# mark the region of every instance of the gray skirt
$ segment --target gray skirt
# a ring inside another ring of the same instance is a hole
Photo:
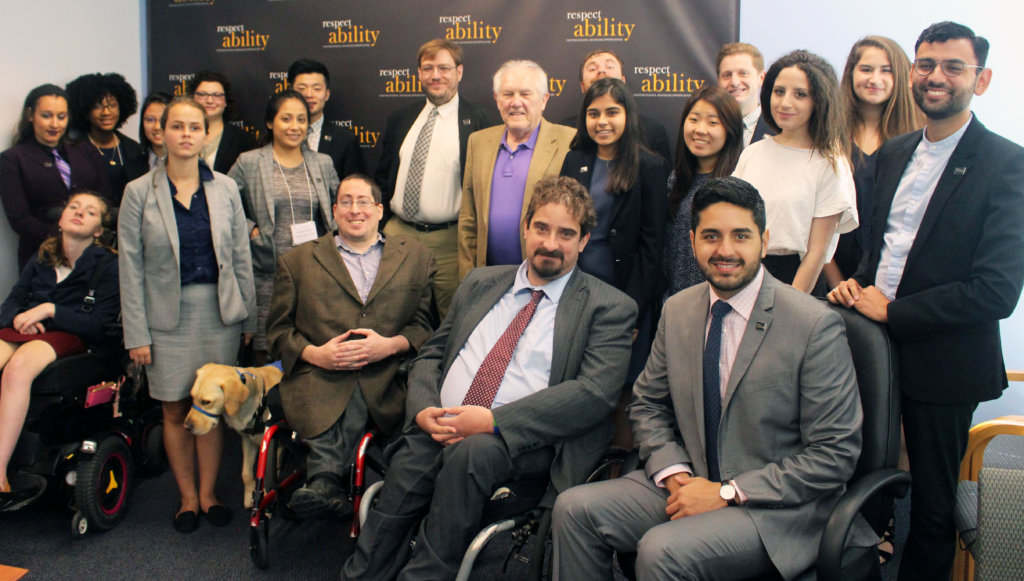
[[[241,322],[231,325],[224,325],[221,320],[216,284],[185,285],[181,290],[180,316],[178,326],[172,331],[150,330],[152,341],[152,364],[146,367],[150,396],[159,401],[173,402],[188,398],[198,368],[207,363],[236,364],[242,329]]]

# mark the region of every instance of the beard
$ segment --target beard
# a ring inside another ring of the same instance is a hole
[[[543,279],[549,280],[563,274],[562,267],[564,263],[564,252],[557,250],[549,252],[542,249],[537,249],[531,259],[530,264],[536,274]],[[539,260],[538,257],[554,259],[549,261],[545,260]]]
[[[976,85],[976,81],[971,86],[952,90],[948,87],[925,82],[912,84],[912,93],[915,102],[928,118],[934,120],[943,120],[954,116],[969,108],[971,99]],[[944,89],[950,91],[949,98],[943,103],[933,104],[927,102],[927,90],[930,88]]]

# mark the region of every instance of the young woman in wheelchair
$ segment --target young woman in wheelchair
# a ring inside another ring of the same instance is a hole
[[[118,270],[114,251],[103,239],[104,232],[112,223],[110,206],[104,198],[92,192],[82,192],[70,196],[58,223],[58,234],[43,241],[36,258],[26,265],[17,282],[0,308],[0,365],[2,372],[0,383],[0,510],[14,510],[35,491],[12,491],[7,476],[8,464],[18,440],[27,412],[32,383],[45,367],[59,358],[85,351],[89,345],[103,341],[105,325],[116,320],[119,310]]]

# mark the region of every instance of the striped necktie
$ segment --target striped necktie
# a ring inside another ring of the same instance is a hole
[[[71,168],[67,161],[63,159],[55,147],[52,151],[56,167],[57,167],[65,187],[70,190],[71,186]]]

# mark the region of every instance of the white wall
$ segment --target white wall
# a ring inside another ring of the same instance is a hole
[[[1024,110],[1019,99],[1024,87],[1020,74],[1019,53],[1015,51],[1020,33],[1019,23],[1008,14],[1009,3],[1004,0],[977,0],[969,3],[958,0],[905,1],[877,0],[860,0],[856,2],[825,2],[811,3],[804,0],[750,0],[742,3],[740,33],[741,40],[758,46],[768,63],[785,53],[796,48],[808,49],[827,58],[840,74],[851,46],[860,37],[872,34],[888,36],[899,42],[913,61],[913,47],[919,33],[933,22],[952,20],[966,25],[990,41],[991,49],[987,64],[993,71],[993,82],[986,94],[973,100],[972,109],[988,128],[1024,145]],[[1015,313],[1001,324],[1005,359],[1008,369],[1024,369],[1024,309],[1019,302]],[[1024,414],[1024,383],[1015,383],[997,400],[980,405],[975,415],[976,422],[1008,414]]]
[[[957,0],[908,1],[866,0],[850,3],[825,2],[813,3],[802,0],[747,0],[741,7],[740,38],[761,48],[768,62],[795,48],[805,48],[825,56],[840,70],[852,43],[865,34],[886,34],[901,43],[910,56],[918,33],[933,22],[949,19],[967,24],[993,43],[988,65],[994,70],[993,84],[987,93],[974,101],[974,110],[989,128],[1019,143],[1024,143],[1024,108],[1019,105],[1024,83],[1014,72],[1020,70],[1014,34],[1019,32],[1016,19],[1008,18],[1006,0],[978,0],[968,3]],[[7,81],[0,85],[0,149],[6,148],[26,93],[34,86],[47,82],[62,84],[85,72],[120,72],[144,97],[144,0],[34,0],[30,2],[5,2],[0,27],[0,52]],[[1024,309],[1020,308],[1002,326],[1007,367],[1024,370]],[[0,215],[0,294],[5,294],[16,278],[16,238]],[[1024,414],[1024,384],[1013,385],[1000,400],[981,405],[975,418],[980,420],[1011,413]],[[137,131],[137,114],[124,129],[131,135]]]
[[[33,87],[46,83],[53,83],[62,86],[81,74],[97,72],[119,72],[139,93],[139,101],[143,99],[143,35],[142,6],[145,0],[40,0],[24,1],[4,0],[0,27],[0,52],[5,83],[0,84],[0,150],[9,147],[25,96]],[[0,213],[0,296],[5,296],[17,278],[17,238],[8,225],[6,216]],[[138,127],[136,114],[122,129],[129,136],[137,135]]]

